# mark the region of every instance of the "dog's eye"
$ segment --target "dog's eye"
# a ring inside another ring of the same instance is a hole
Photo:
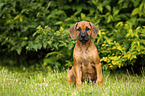
[[[81,31],[81,30],[80,26],[77,30],[77,31]]]
[[[87,27],[86,26],[86,31],[89,31],[91,29]]]

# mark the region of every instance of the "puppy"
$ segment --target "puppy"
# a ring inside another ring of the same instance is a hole
[[[99,84],[99,85],[103,85],[103,81],[102,70],[99,56],[97,50],[97,49],[94,44],[91,40],[91,35],[94,39],[96,38],[99,31],[99,30],[95,25],[90,22],[84,21],[80,21],[82,22],[78,22],[73,26],[69,29],[69,32],[72,39],[76,39],[75,38],[77,34],[77,41],[74,48],[73,54],[74,66],[68,71],[67,78],[67,82],[70,83],[75,81],[79,88],[80,87],[82,86],[82,82],[88,81],[91,80],[91,81]]]

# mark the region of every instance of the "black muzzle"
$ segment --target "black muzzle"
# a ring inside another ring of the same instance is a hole
[[[84,32],[80,32],[79,37],[80,38],[78,38],[80,42],[84,43],[88,41],[89,39],[88,33],[83,31]]]

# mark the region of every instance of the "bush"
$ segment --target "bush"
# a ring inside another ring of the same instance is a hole
[[[144,48],[145,50],[145,29],[141,27],[140,26],[133,30],[131,26],[130,28],[128,24],[123,24],[123,22],[119,22],[116,27],[116,29],[112,32],[114,33],[112,37],[111,35],[111,38],[109,38],[105,36],[104,37],[102,36],[105,40],[104,39],[104,44],[102,44],[101,49],[101,53],[100,53],[103,58],[101,58],[101,61],[106,63],[106,65],[104,65],[105,69],[112,68],[110,69],[114,69],[118,67],[120,68],[129,65],[135,65],[138,59],[138,56],[141,56],[143,60],[143,57],[145,52]]]
[[[49,54],[48,52],[43,60],[43,65],[49,69],[51,70],[53,67],[53,69],[57,69],[63,67],[65,66],[63,65],[70,66],[72,65],[72,62],[70,61],[72,54],[72,49],[75,43],[76,42],[72,41],[70,37],[67,29],[63,29],[61,26],[59,30],[55,32],[55,31],[47,26],[44,27],[46,28],[42,28],[40,25],[38,28],[37,26],[37,31],[32,35],[36,38],[34,40],[30,41],[29,42],[28,46],[26,47],[28,51],[29,50],[34,50],[36,51],[41,49],[45,49],[49,51]]]
[[[144,47],[145,47],[144,43],[145,35],[144,31],[145,11],[145,4],[144,0],[136,0],[138,1],[130,0],[129,1],[123,0],[116,1],[112,0],[87,0],[89,1],[76,0],[75,2],[72,0],[62,0],[64,1],[59,0],[53,1],[44,0],[38,1],[32,0],[28,1],[24,0],[5,0],[0,2],[0,11],[1,9],[0,18],[1,18],[0,23],[0,53],[4,55],[4,53],[13,55],[14,52],[16,57],[24,58],[26,55],[26,61],[28,60],[27,55],[36,52],[37,53],[30,56],[34,57],[38,57],[43,66],[45,66],[49,69],[56,68],[60,68],[63,66],[72,66],[73,61],[72,58],[72,50],[76,41],[71,40],[68,33],[68,29],[77,22],[83,20],[89,21],[95,24],[100,30],[97,40],[94,40],[99,52],[101,60],[105,69],[114,69],[129,65],[135,65],[139,59],[144,62],[143,56],[145,56],[144,51]],[[144,65],[144,63],[141,64]]]

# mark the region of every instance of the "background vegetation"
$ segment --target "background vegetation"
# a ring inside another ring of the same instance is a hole
[[[128,66],[136,66],[133,68],[139,68],[145,65],[145,4],[145,0],[51,0],[53,1],[45,0],[1,0],[0,3],[0,61],[2,65],[15,66],[20,66],[37,67],[41,66],[45,68],[49,71],[56,69],[68,68],[73,65],[72,55],[72,51],[76,40],[72,41],[69,35],[68,30],[76,22],[84,20],[94,23],[100,30],[96,40],[93,40],[98,49],[102,64],[104,70],[122,68]]]

